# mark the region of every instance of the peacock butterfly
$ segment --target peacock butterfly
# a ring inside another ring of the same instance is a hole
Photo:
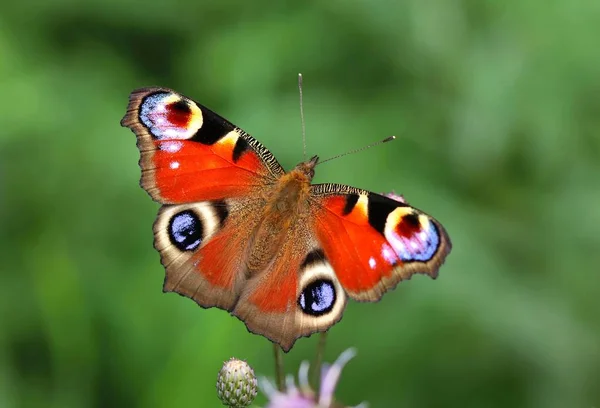
[[[451,242],[443,226],[435,219],[399,199],[340,184],[311,184],[319,157],[315,156],[286,172],[269,150],[247,133],[205,107],[172,90],[164,88],[142,88],[131,93],[126,114],[120,123],[135,133],[140,154],[141,185],[154,200],[162,204],[154,225],[155,248],[159,251],[166,273],[163,291],[177,293],[192,299],[204,308],[216,307],[229,311],[245,323],[249,331],[266,337],[288,352],[299,337],[325,331],[341,319],[348,297],[360,301],[376,301],[401,281],[419,272],[436,278],[441,265],[451,249]]]

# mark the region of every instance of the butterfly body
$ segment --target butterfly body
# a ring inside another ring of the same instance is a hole
[[[435,278],[451,247],[447,233],[438,221],[402,201],[348,186],[336,184],[311,184],[318,159],[316,155],[287,173],[268,150],[254,138],[205,107],[184,96],[166,88],[145,88],[133,92],[122,125],[131,128],[137,137],[142,171],[141,186],[162,205],[154,225],[155,243],[166,271],[164,291],[175,292],[192,299],[201,306],[225,309],[242,320],[250,331],[267,337],[288,351],[299,337],[326,330],[341,319],[348,297],[361,301],[376,301],[399,282],[419,272]]]
[[[246,264],[249,273],[257,273],[266,269],[277,253],[278,249],[284,245],[286,239],[290,239],[290,234],[302,219],[309,216],[310,184],[316,159],[299,164],[297,168],[279,178],[270,190],[265,191],[264,209],[258,225],[251,238],[249,249],[249,254]]]

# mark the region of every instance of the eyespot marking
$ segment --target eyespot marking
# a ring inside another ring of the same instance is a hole
[[[336,290],[332,281],[328,279],[317,279],[305,286],[302,290],[298,299],[298,304],[303,312],[312,316],[320,316],[329,313],[333,308],[336,302]]]
[[[193,211],[189,210],[185,210],[172,216],[168,225],[168,235],[171,243],[181,251],[192,251],[198,248],[202,242],[203,234],[203,226],[201,221]]]
[[[414,213],[410,213],[403,216],[402,217],[396,228],[397,233],[401,236],[409,238],[421,230],[421,226],[418,214]]]
[[[396,253],[390,245],[386,243],[384,243],[381,250],[381,255],[383,259],[391,265],[394,266],[396,265],[399,259]]]
[[[432,259],[435,255],[440,245],[440,238],[439,231],[434,222],[424,215],[419,215],[414,213],[410,213],[402,216],[397,224],[394,228],[386,228],[385,236],[388,241],[402,262],[406,262],[417,261],[422,262],[426,262]]]
[[[139,119],[155,139],[190,139],[202,126],[202,113],[200,109],[190,101],[176,94],[167,92],[156,92],[145,97],[141,102],[139,114]]]
[[[173,125],[177,127],[183,128],[187,127],[190,121],[192,114],[192,112],[188,104],[182,99],[178,100],[178,101],[171,103],[166,106],[167,115],[166,116],[166,120]]]

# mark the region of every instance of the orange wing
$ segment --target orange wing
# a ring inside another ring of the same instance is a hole
[[[439,268],[451,249],[451,242],[443,226],[435,219],[406,203],[377,194],[347,186],[334,184],[323,184],[311,186],[314,200],[314,211],[313,228],[325,254],[343,288],[351,298],[363,301],[377,301],[387,291],[396,286],[399,281],[410,278],[415,273],[427,274],[433,278],[437,277]]]
[[[284,170],[269,151],[255,139],[212,111],[188,98],[171,90],[162,88],[142,88],[131,93],[126,115],[120,122],[136,134],[141,155],[140,164],[142,171],[141,186],[157,201],[164,204],[176,204],[245,196],[251,193],[252,189],[266,184],[284,174]]]

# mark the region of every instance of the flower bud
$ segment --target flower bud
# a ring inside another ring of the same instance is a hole
[[[232,358],[224,363],[218,375],[216,387],[218,396],[225,406],[240,408],[250,406],[257,394],[257,381],[253,369],[244,361]]]

